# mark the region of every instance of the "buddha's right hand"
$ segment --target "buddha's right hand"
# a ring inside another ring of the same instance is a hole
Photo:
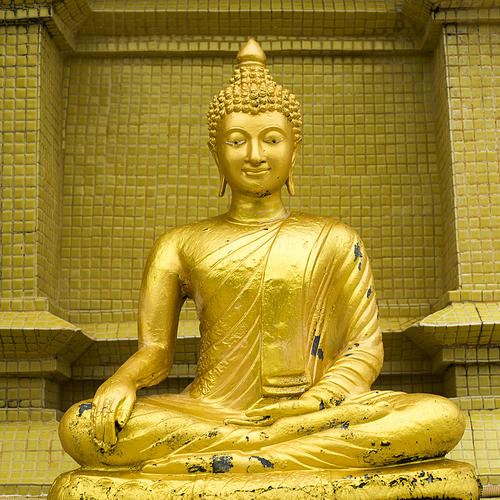
[[[94,434],[93,438],[95,442],[102,450],[107,451],[117,443],[117,434],[124,426],[128,420],[136,400],[136,387],[131,379],[111,377],[99,387],[93,400],[91,418]]]

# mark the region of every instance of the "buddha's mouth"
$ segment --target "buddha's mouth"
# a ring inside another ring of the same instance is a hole
[[[243,169],[243,173],[248,176],[252,178],[259,178],[264,176],[268,173],[270,169],[269,168],[265,168],[263,169],[259,169],[257,170],[253,169],[251,170]]]

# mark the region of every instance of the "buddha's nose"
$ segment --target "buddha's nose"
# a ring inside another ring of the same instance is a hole
[[[249,141],[248,148],[248,155],[246,161],[252,165],[259,165],[266,162],[265,152],[259,142],[260,141]]]

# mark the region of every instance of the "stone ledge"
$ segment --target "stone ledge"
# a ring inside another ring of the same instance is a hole
[[[72,363],[94,343],[94,338],[89,336],[79,328],[64,320],[46,311],[37,312],[0,312],[0,359],[9,360],[36,360],[57,357],[61,358],[68,363]]]

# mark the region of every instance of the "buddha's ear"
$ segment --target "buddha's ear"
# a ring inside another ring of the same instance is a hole
[[[220,167],[219,158],[218,159],[217,149],[211,145],[209,141],[208,145],[219,171],[220,181],[219,191],[218,193],[219,197],[223,197],[227,186],[227,182],[224,176]]]
[[[297,157],[298,157],[299,149],[300,151],[301,142],[299,142],[295,144],[295,145],[293,153],[291,160],[288,178],[285,183],[287,187],[288,192],[292,197],[295,193],[295,190],[293,176],[293,171]]]

